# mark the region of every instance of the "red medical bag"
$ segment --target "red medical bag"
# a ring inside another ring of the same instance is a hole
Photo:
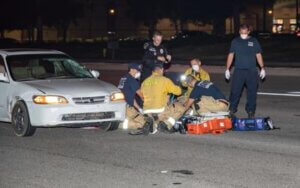
[[[218,134],[223,133],[227,130],[232,129],[232,122],[230,118],[224,118],[220,119],[216,118],[215,119],[199,122],[192,122],[188,124],[187,125],[187,130],[189,134],[209,134],[207,133]]]

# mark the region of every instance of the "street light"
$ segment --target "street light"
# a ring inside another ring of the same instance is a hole
[[[273,14],[273,11],[272,10],[268,10],[268,14],[271,15]]]
[[[110,15],[114,15],[115,13],[115,9],[111,8],[110,10],[109,8],[109,13]]]

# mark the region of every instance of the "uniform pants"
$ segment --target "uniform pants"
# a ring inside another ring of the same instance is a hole
[[[185,109],[183,105],[177,102],[176,103],[169,105],[165,108],[164,112],[160,113],[158,116],[159,121],[163,121],[168,127],[170,129],[174,126],[175,122],[182,116],[185,111]]]
[[[142,128],[144,126],[145,122],[144,116],[137,112],[137,110],[133,107],[131,107],[127,106],[126,109],[126,118],[128,121],[128,129],[135,129]]]
[[[230,111],[234,112],[238,111],[237,110],[239,102],[244,86],[246,86],[247,90],[247,101],[245,109],[248,113],[250,112],[255,113],[256,107],[257,90],[258,86],[258,74],[257,69],[248,69],[250,70],[244,69],[235,69],[233,75],[231,90],[229,101],[231,105],[230,106]]]
[[[178,97],[177,99],[178,103],[183,104],[181,105],[185,105],[189,98],[189,96],[181,95],[183,96]]]
[[[227,112],[229,109],[229,104],[225,104],[225,103],[219,100],[216,100],[212,97],[206,96],[202,96],[200,101],[196,104],[198,104],[200,108],[198,111],[199,113],[203,113],[214,112],[212,113],[221,112]]]

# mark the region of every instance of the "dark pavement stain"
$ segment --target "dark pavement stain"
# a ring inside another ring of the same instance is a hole
[[[157,186],[157,184],[152,184],[152,186]]]
[[[178,182],[174,182],[173,185],[181,185],[183,183]]]
[[[300,117],[300,114],[296,114],[293,116]]]
[[[194,175],[193,171],[187,170],[173,170],[172,173],[177,173],[187,175]]]

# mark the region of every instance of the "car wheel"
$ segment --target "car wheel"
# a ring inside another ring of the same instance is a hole
[[[27,108],[25,104],[22,102],[20,101],[15,104],[15,105],[12,112],[12,124],[14,131],[15,135],[21,137],[31,136],[35,133],[36,129],[36,128],[31,126],[30,120]]]
[[[114,121],[112,122],[103,122],[99,124],[100,128],[105,131],[112,131],[118,129],[120,122]]]

